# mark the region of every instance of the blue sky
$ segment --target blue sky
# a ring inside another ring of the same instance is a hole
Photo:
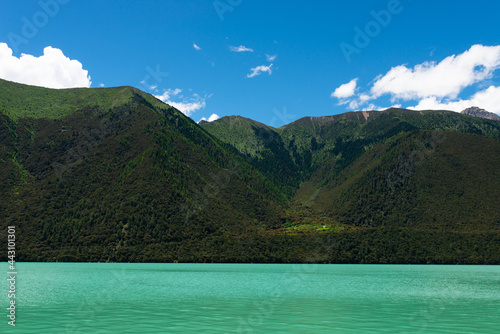
[[[104,87],[131,85],[157,96],[180,109],[194,120],[218,116],[241,115],[276,127],[305,116],[333,115],[351,110],[378,109],[392,106],[448,109],[458,111],[469,105],[475,105],[500,114],[500,19],[500,2],[398,0],[370,1],[267,1],[254,0],[130,1],[26,0],[28,1],[1,1],[0,46],[0,78],[56,88],[81,86]]]

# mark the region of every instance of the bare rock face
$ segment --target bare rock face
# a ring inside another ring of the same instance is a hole
[[[494,113],[492,113],[478,107],[469,107],[471,108],[467,108],[460,112],[463,114],[475,117],[487,119],[491,120],[500,121],[500,116]]]

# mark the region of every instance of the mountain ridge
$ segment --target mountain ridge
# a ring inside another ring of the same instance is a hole
[[[500,263],[499,228],[500,214],[493,198],[480,199],[500,188],[500,174],[488,172],[499,158],[500,123],[447,111],[412,111],[393,109],[381,112],[355,112],[318,118],[305,117],[277,129],[240,116],[224,117],[211,123],[197,124],[174,108],[139,90],[129,87],[99,89],[53,90],[0,81],[0,178],[2,226],[17,225],[20,261],[207,262],[284,262],[361,263]]]
[[[461,114],[481,118],[498,121],[500,121],[500,116],[494,113],[492,113],[478,107],[471,107],[465,109],[461,111]]]

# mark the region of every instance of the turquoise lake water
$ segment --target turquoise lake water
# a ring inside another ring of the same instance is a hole
[[[54,263],[17,263],[16,290],[16,328],[7,325],[8,283],[5,278],[1,284],[3,313],[0,332],[7,333],[260,333],[500,333],[500,266],[337,265],[294,264],[143,264]],[[9,266],[3,263],[5,276]]]

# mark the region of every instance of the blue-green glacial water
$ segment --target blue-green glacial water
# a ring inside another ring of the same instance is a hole
[[[15,327],[8,325],[8,282],[5,278],[1,283],[2,320],[0,332],[5,333],[271,333],[500,333],[500,266],[363,265],[269,264],[127,264],[83,263],[17,263]],[[4,263],[5,274],[9,267]]]

